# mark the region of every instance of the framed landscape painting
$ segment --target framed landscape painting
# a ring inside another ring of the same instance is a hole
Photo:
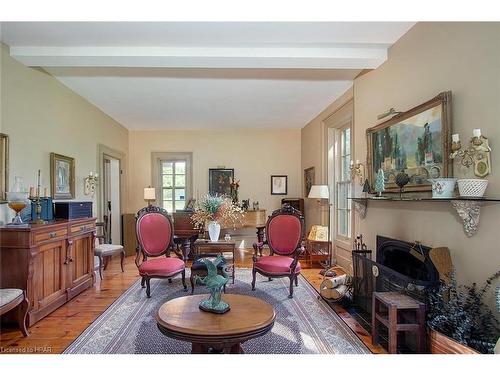
[[[231,188],[230,185],[234,178],[234,169],[213,168],[215,169],[209,169],[209,190],[210,194],[225,195],[230,196],[231,192]]]
[[[396,175],[402,171],[408,174],[412,180],[405,187],[405,191],[431,191],[431,178],[448,177],[452,174],[452,166],[450,162],[451,106],[451,92],[447,91],[424,103],[408,111],[395,116],[390,119],[367,130],[367,160],[368,178],[371,186],[374,186],[376,173],[379,169],[383,169],[385,180],[385,190],[389,192],[400,191],[395,183]]]
[[[75,162],[74,158],[69,157],[53,153],[50,154],[51,176],[51,191],[53,199],[71,199],[75,198]]]

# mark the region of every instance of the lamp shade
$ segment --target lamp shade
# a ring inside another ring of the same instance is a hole
[[[323,199],[328,199],[329,197],[329,189],[327,185],[312,185],[309,193],[308,198]]]
[[[155,188],[147,187],[149,188],[144,188],[144,200],[156,200]]]

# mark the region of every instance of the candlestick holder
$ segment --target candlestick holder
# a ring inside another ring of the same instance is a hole
[[[453,159],[459,158],[462,165],[468,168],[474,165],[474,174],[478,177],[484,178],[491,173],[491,150],[488,139],[482,135],[474,136],[470,139],[469,147],[463,149],[459,139],[452,141],[450,158]]]
[[[360,186],[364,186],[365,174],[365,168],[364,164],[357,161],[356,163],[352,162],[351,163],[350,167],[351,179],[356,179],[354,178],[358,177],[358,182]]]
[[[32,219],[32,223],[37,224],[44,224],[48,222],[44,220],[41,217],[42,208],[41,201],[39,194],[38,195],[33,197],[29,197],[29,198],[35,205],[35,211],[36,217],[33,221]]]
[[[98,173],[96,173],[90,172],[90,173],[84,180],[84,193],[85,195],[89,195],[93,197],[95,194],[97,184],[99,180],[99,176]]]

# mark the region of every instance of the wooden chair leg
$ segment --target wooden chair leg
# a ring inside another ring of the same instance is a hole
[[[184,269],[181,274],[182,278],[182,282],[184,289],[184,291],[187,291],[188,290],[185,278],[185,269]]]
[[[388,346],[388,350],[390,354],[397,354],[397,308],[394,306],[389,306],[389,314],[388,318],[389,322],[388,332],[389,340]]]
[[[120,254],[121,259],[120,261],[121,263],[120,262],[121,266],[121,271],[124,272],[124,265],[125,251],[123,250]]]
[[[152,297],[150,295],[150,278],[148,277],[145,278],[146,286],[146,294],[148,298]]]
[[[194,290],[195,286],[194,281],[194,274],[192,270],[190,276],[191,293],[192,294],[194,294]]]
[[[293,275],[289,277],[290,279],[290,293],[288,297],[289,298],[293,298],[293,287],[295,276]]]
[[[169,285],[170,284],[172,283],[172,279],[170,277],[168,280]]]
[[[296,274],[295,277],[295,286],[298,286],[298,274]]]
[[[104,265],[103,269],[106,270],[109,263],[111,259],[111,256],[105,256],[104,259]]]
[[[252,291],[255,291],[256,276],[256,272],[255,268],[253,269],[252,270]]]
[[[30,336],[29,335],[29,334],[26,323],[27,319],[27,314],[29,305],[29,301],[25,298],[17,307],[17,321],[20,329],[24,337]]]
[[[268,280],[269,282],[273,280],[271,277],[268,277]]]
[[[145,288],[145,279],[144,275],[141,279],[141,287],[144,288]]]
[[[379,339],[378,334],[379,336],[378,327],[378,319],[377,321],[376,315],[379,311],[378,301],[374,296],[372,300],[372,328],[371,326],[372,344],[374,345],[378,345],[379,343]]]
[[[103,258],[101,254],[99,257],[98,255],[99,261],[99,272],[100,278],[102,281],[103,277],[102,275],[103,263]]]
[[[426,333],[425,314],[426,308],[425,310],[425,305],[421,305],[419,309],[417,311],[417,319],[419,326],[419,328],[417,332],[417,349],[419,353],[425,353],[426,349]]]

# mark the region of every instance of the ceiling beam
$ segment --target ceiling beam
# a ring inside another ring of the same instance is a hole
[[[206,47],[192,46],[152,47],[56,47],[10,46],[10,52],[11,56],[25,65],[29,66],[50,67],[137,67],[156,68],[160,67],[173,68],[275,68],[288,69],[292,68],[301,69],[375,69],[387,59],[387,53],[388,45],[382,44],[330,44],[314,45],[301,44],[297,45],[277,45],[210,46]]]

